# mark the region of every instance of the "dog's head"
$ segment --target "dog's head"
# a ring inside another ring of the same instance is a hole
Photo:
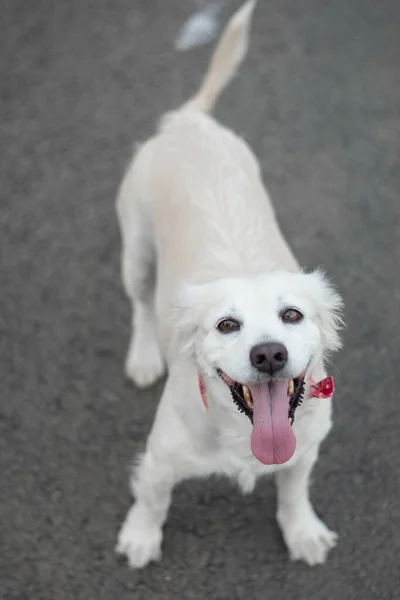
[[[340,313],[343,301],[319,271],[309,274],[301,273],[274,272],[257,278],[241,279],[222,279],[202,285],[189,285],[181,292],[175,311],[175,324],[182,338],[181,349],[194,358],[200,371],[208,376],[221,379],[229,386],[234,400],[253,422],[252,451],[263,463],[272,464],[286,462],[294,454],[295,440],[291,426],[296,406],[300,401],[306,375],[318,361],[323,360],[328,353],[340,347],[339,330],[341,322]]]

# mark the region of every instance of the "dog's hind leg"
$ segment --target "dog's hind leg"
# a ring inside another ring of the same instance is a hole
[[[164,363],[158,339],[154,306],[154,296],[156,261],[155,250],[147,215],[139,196],[141,191],[137,175],[137,162],[140,158],[140,154],[123,180],[117,199],[117,211],[122,240],[121,270],[123,283],[126,293],[132,304],[132,328],[130,342],[125,364],[125,373],[138,387],[143,387],[153,384],[164,372]]]

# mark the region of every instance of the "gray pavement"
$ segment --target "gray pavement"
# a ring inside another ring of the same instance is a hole
[[[334,430],[324,446],[311,490],[317,509],[329,525],[340,533],[340,543],[325,566],[313,569],[289,562],[274,520],[274,490],[271,481],[262,481],[253,495],[243,498],[228,481],[193,482],[178,487],[166,529],[163,562],[137,574],[118,562],[113,551],[117,531],[130,502],[126,479],[131,458],[143,447],[163,385],[141,393],[124,381],[122,367],[129,335],[129,308],[119,280],[119,238],[114,211],[114,195],[134,143],[148,137],[162,112],[179,104],[194,90],[209,58],[210,46],[181,54],[174,52],[173,39],[196,3],[189,0],[69,0],[65,2],[2,0],[0,23],[1,108],[0,215],[0,598],[7,600],[243,599],[318,600],[393,600],[399,593],[400,512],[399,415],[400,187],[399,152],[400,100],[400,3],[396,0],[267,0],[258,7],[248,60],[218,106],[216,115],[248,140],[257,153],[284,231],[304,266],[323,265],[338,284],[346,301],[345,348],[335,360],[337,389]]]

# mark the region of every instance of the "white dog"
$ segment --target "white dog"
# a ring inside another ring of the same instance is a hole
[[[136,499],[119,534],[117,552],[126,555],[132,567],[139,568],[160,557],[162,533],[174,486],[184,479],[218,473],[236,479],[244,492],[250,492],[259,476],[276,472],[277,494],[277,519],[292,559],[302,559],[310,565],[324,562],[337,537],[315,514],[308,493],[310,472],[318,456],[319,446],[331,428],[332,378],[326,378],[323,362],[328,352],[338,349],[341,300],[319,272],[308,274],[301,271],[278,227],[256,160],[246,143],[207,115],[222,89],[234,75],[247,50],[249,27],[255,2],[247,2],[231,19],[218,45],[200,90],[190,102],[164,118],[157,134],[140,148],[121,185],[117,207],[122,236],[122,275],[125,289],[133,305],[133,332],[126,363],[126,373],[139,386],[149,385],[162,375],[167,364],[169,374],[145,452],[130,482]]]

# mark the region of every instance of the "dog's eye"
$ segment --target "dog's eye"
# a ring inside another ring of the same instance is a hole
[[[301,321],[303,318],[303,314],[299,311],[298,310],[293,308],[289,308],[282,312],[281,315],[282,321],[283,321],[287,323],[292,323]]]
[[[224,319],[218,322],[217,326],[216,326],[219,332],[223,334],[227,334],[235,332],[240,330],[241,325],[239,321],[238,321],[234,319],[230,318],[228,319]]]

